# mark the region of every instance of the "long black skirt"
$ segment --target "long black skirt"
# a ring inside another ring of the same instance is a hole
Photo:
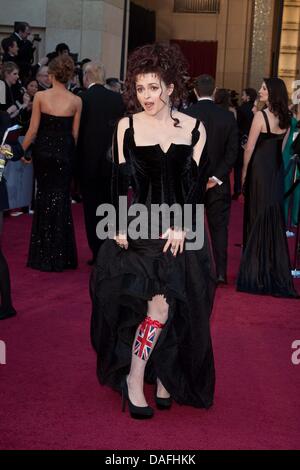
[[[129,250],[122,249],[112,240],[107,240],[100,249],[95,267],[91,277],[91,293],[93,306],[91,324],[91,337],[93,346],[97,353],[97,374],[101,384],[107,384],[116,390],[120,390],[121,378],[129,372],[132,353],[132,346],[137,328],[147,315],[147,302],[157,294],[163,294],[169,306],[168,320],[151,355],[146,367],[145,376],[146,381],[152,383],[159,377],[165,387],[178,403],[209,409],[213,402],[215,379],[214,361],[210,331],[210,317],[212,309],[215,287],[215,280],[212,270],[212,264],[207,242],[201,250],[187,251],[174,257],[170,252],[163,253],[164,240],[129,240]]]

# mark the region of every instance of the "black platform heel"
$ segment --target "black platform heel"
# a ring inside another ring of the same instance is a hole
[[[157,385],[155,388],[155,399],[156,407],[160,410],[168,410],[171,408],[172,404],[172,398],[171,396],[167,398],[162,398],[157,396]]]
[[[131,417],[134,419],[148,419],[152,418],[154,414],[154,410],[150,406],[142,407],[136,406],[130,401],[129,397],[127,380],[125,378],[121,385],[122,397],[122,412],[125,412],[126,406],[126,402],[128,402],[128,405]]]

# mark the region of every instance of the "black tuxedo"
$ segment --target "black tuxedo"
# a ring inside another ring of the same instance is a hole
[[[8,62],[14,62],[17,66],[18,64],[18,58],[17,56],[13,56],[11,55],[7,52],[6,51],[3,55],[2,60],[3,63]]]
[[[23,81],[29,77],[31,72],[31,66],[33,62],[34,58],[34,54],[35,48],[32,43],[32,42],[26,39],[26,40],[21,39],[16,33],[13,33],[11,37],[16,41],[19,48],[18,55],[15,60],[20,68],[20,77],[22,81]]]
[[[96,216],[96,209],[100,204],[111,202],[111,164],[107,157],[108,150],[111,146],[113,133],[116,123],[124,115],[124,107],[121,95],[108,90],[103,86],[99,84],[95,84],[79,96],[82,98],[83,104],[77,151],[77,160],[76,169],[81,185],[84,209],[86,230],[89,246],[95,259],[102,241],[98,239],[96,233],[96,226],[99,220]]]
[[[38,84],[38,91],[45,91],[51,88],[51,86],[49,87],[44,86],[44,85],[39,82],[37,82]]]
[[[252,123],[252,122],[254,115],[252,109],[254,105],[255,104],[251,101],[244,103],[240,106],[238,107],[237,112],[237,122],[239,131],[239,135],[241,139],[244,135],[249,135],[250,130]]]
[[[207,134],[207,150],[209,162],[207,173],[207,177],[215,176],[223,182],[222,186],[217,185],[213,188],[208,190],[205,197],[205,206],[216,266],[217,276],[223,276],[226,280],[227,260],[228,230],[231,200],[230,182],[229,175],[237,157],[238,147],[238,128],[233,113],[225,110],[216,105],[209,99],[199,101],[186,110],[186,114],[201,120],[205,127]]]
[[[254,103],[251,101],[244,103],[238,107],[237,112],[237,121],[239,133],[239,144],[238,157],[234,166],[234,194],[240,194],[242,189],[241,184],[242,171],[243,163],[243,158],[244,150],[242,146],[245,142],[245,137],[248,137],[254,115],[252,110]]]

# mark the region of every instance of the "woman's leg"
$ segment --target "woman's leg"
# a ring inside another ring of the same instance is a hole
[[[156,295],[148,303],[148,314],[145,320],[138,327],[133,345],[131,365],[130,371],[127,380],[128,385],[129,397],[132,403],[137,406],[143,407],[147,405],[143,390],[144,382],[144,373],[147,362],[156,344],[162,329],[168,318],[168,309],[169,307],[164,296],[162,295]]]

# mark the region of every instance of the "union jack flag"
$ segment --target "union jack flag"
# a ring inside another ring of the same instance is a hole
[[[147,360],[148,359],[151,352],[156,331],[156,327],[147,323],[146,324],[144,328],[141,325],[134,347],[134,353],[143,360]]]

